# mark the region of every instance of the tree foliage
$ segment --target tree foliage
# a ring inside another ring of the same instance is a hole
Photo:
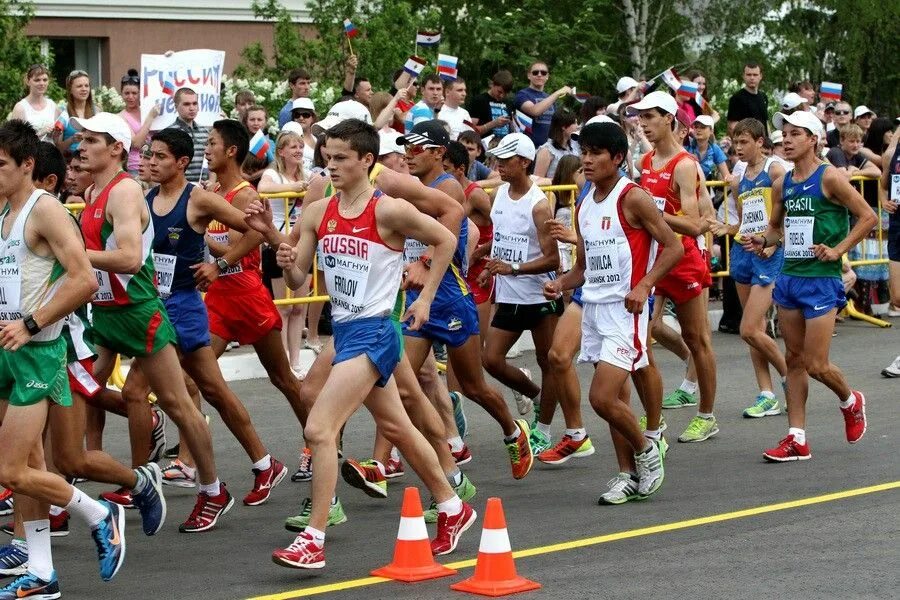
[[[25,95],[24,75],[32,64],[47,64],[47,59],[40,54],[40,42],[36,39],[25,36],[24,31],[34,12],[33,5],[26,0],[0,0],[0,115],[7,115],[12,109],[16,102]]]

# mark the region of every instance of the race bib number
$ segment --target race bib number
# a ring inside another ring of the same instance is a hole
[[[527,257],[529,242],[528,236],[522,235],[505,234],[500,232],[495,231],[493,240],[491,257],[507,263],[522,263],[527,262]]]
[[[757,235],[763,233],[767,228],[769,219],[766,208],[765,198],[760,195],[752,195],[742,199],[742,219],[739,231],[739,235],[744,236]]]
[[[900,174],[891,174],[890,199],[895,202],[900,202]]]
[[[371,268],[371,262],[360,258],[345,256],[339,256],[328,254],[323,257],[326,287],[334,306],[355,314],[363,311],[366,296],[367,284]]]
[[[232,265],[220,273],[219,277],[224,276],[233,275],[237,273],[241,273],[243,270],[240,260],[236,264]],[[209,234],[212,239],[218,243],[227,246],[229,243],[229,237],[228,232],[223,232],[221,233],[211,233]]]
[[[813,245],[814,217],[785,217],[784,221],[785,227],[785,236],[784,259],[810,259],[815,258],[813,250],[809,247]]]
[[[105,271],[94,269],[95,275],[99,286],[92,299],[95,302],[112,302],[114,299],[109,273]]]
[[[619,258],[617,241],[614,237],[605,239],[589,241],[585,239],[585,258],[586,262],[585,275],[586,285],[608,285],[621,283],[621,276],[619,269]]]
[[[420,260],[426,253],[427,246],[420,241],[413,239],[406,239],[404,246],[404,259],[407,264],[410,264]]]
[[[658,209],[661,213],[665,212],[666,202],[666,198],[664,197],[654,196],[653,199]]]
[[[7,263],[0,266],[0,320],[15,320],[21,317],[21,285],[20,270],[18,264],[13,263],[11,264]]]
[[[174,278],[175,268],[177,258],[173,255],[161,254],[154,253],[153,257],[159,295],[164,298],[168,297],[171,293],[173,278]]]

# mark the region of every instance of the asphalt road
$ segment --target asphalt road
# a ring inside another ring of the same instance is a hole
[[[671,444],[665,485],[651,500],[615,507],[597,506],[597,498],[616,469],[604,424],[585,405],[586,422],[599,452],[558,469],[538,464],[525,481],[513,482],[495,424],[475,404],[467,406],[471,430],[468,442],[476,458],[465,469],[479,490],[473,505],[482,513],[488,496],[502,497],[513,550],[537,548],[537,554],[516,560],[519,573],[544,584],[541,590],[520,595],[523,600],[533,598],[897,598],[897,575],[900,565],[900,487],[846,497],[822,495],[900,481],[900,381],[880,378],[880,370],[900,352],[900,332],[851,322],[840,327],[831,355],[855,387],[866,392],[869,423],[867,435],[857,446],[847,445],[835,398],[821,384],[811,383],[808,434],[814,459],[804,463],[766,464],[760,453],[786,434],[786,416],[745,421],[740,413],[756,394],[746,350],[738,336],[714,334],[719,370],[719,393],[716,411],[722,433],[704,444],[676,444],[675,439],[693,414],[691,409],[666,411]],[[472,574],[471,565],[460,569],[458,576],[415,585],[364,582],[358,588],[345,583],[367,577],[370,570],[391,561],[403,487],[420,483],[410,474],[392,484],[388,500],[374,500],[340,482],[339,493],[350,521],[328,531],[327,568],[311,574],[278,567],[269,560],[271,551],[293,540],[282,526],[284,517],[295,513],[310,484],[281,483],[266,506],[248,508],[238,503],[212,533],[180,535],[176,528],[193,507],[194,491],[167,488],[169,519],[162,533],[150,539],[140,533],[138,514],[128,513],[127,562],[113,583],[99,581],[93,544],[84,525],[74,522],[69,537],[54,539],[55,562],[64,597],[99,600],[129,598],[239,599],[283,593],[280,598],[306,597],[334,584],[323,596],[346,599],[462,597],[447,586]],[[299,437],[286,403],[265,379],[233,384],[272,451],[294,469]],[[220,474],[239,499],[252,482],[247,459],[219,419],[212,419]],[[352,417],[345,434],[345,452],[361,459],[370,455],[373,427],[367,412]],[[127,457],[124,421],[108,419],[107,449],[119,458]],[[442,563],[471,559],[478,553],[481,519],[451,556]],[[680,384],[683,369],[675,357],[658,350],[667,390]],[[578,548],[549,548],[545,546],[619,533]],[[592,373],[583,365],[578,368],[584,391]],[[528,353],[516,362],[534,368],[534,356]],[[675,523],[659,532],[633,530]],[[104,489],[94,483],[84,486],[93,495]],[[689,521],[719,514],[711,523]],[[553,434],[558,438],[563,425],[558,417]],[[749,514],[733,513],[758,507],[769,507]],[[781,504],[811,498],[810,503]]]

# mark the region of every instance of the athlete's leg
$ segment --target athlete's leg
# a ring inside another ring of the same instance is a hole
[[[658,431],[661,424],[663,389],[663,383],[661,375],[657,367],[652,349],[648,345],[647,350],[648,366],[633,372],[632,378],[647,419],[647,431]],[[626,380],[619,393],[619,400],[629,404],[630,397],[630,386]]]
[[[148,382],[156,395],[160,406],[178,427],[182,441],[186,444],[197,464],[198,478],[202,485],[211,485],[217,481],[215,462],[210,431],[208,426],[200,411],[193,405],[182,377],[172,375],[180,372],[181,368],[175,348],[168,344],[155,354],[140,358],[133,361],[143,370]]]
[[[780,331],[785,344],[785,354],[787,369],[787,378],[786,401],[788,413],[788,419],[790,427],[805,429],[806,409],[806,404],[808,393],[808,376],[805,360],[805,344],[807,323],[800,309],[790,309],[780,306],[778,310]]]
[[[319,331],[319,325],[325,305],[325,301],[317,301],[309,304],[307,314],[307,327],[308,331],[307,338],[307,344],[311,347],[315,348],[324,343],[320,338]],[[323,289],[324,275],[319,271],[312,276],[317,277],[318,285],[317,293],[321,295],[325,293]]]
[[[582,310],[578,304],[572,302],[568,306],[557,324],[548,356],[549,364],[556,377],[556,397],[562,410],[567,430],[584,428],[580,407],[580,386],[573,361],[580,347]],[[541,404],[541,420],[546,423],[552,422],[555,403],[545,411],[545,405]]]
[[[742,339],[750,345],[756,356],[751,352],[760,390],[773,390],[769,369],[769,365],[773,366],[781,377],[785,377],[787,369],[784,357],[775,341],[766,332],[766,315],[772,304],[773,285],[762,286],[758,285],[749,286],[738,284],[738,292],[743,308],[743,314],[740,331]]]
[[[535,347],[536,360],[542,373],[538,425],[542,424],[549,428],[557,402],[556,398],[558,386],[556,374],[550,365],[548,355],[552,345],[553,337],[559,317],[555,315],[549,315],[542,318],[531,331]],[[544,417],[545,408],[550,416]]]
[[[212,350],[209,346],[205,346],[182,356],[181,363],[183,367],[194,381],[203,397],[219,414],[226,425],[241,445],[253,463],[265,458],[267,452],[256,431],[247,410],[225,381]]]
[[[272,330],[253,345],[256,352],[272,383],[284,395],[301,425],[305,424],[307,417],[307,410],[301,397],[301,382],[293,373],[290,364],[282,346],[279,332]]]
[[[522,332],[508,331],[491,326],[489,330],[483,352],[483,367],[490,375],[509,388],[519,392],[530,399],[536,399],[541,392],[541,388],[531,380],[519,369],[509,364],[506,358],[507,353],[521,336]]]
[[[837,396],[840,401],[846,401],[850,396],[852,391],[849,386],[843,373],[830,359],[829,354],[837,309],[831,311],[818,317],[806,321],[806,327],[804,344],[805,362],[806,369],[809,375],[829,388]]]
[[[145,463],[151,446],[152,418],[152,410],[147,399],[148,387],[139,366],[137,361],[133,361],[129,373],[122,391],[122,397],[127,410],[129,436],[131,452],[131,467],[137,467]],[[114,367],[116,354],[109,349],[97,347],[98,356],[94,366],[95,379],[99,382],[106,382],[109,378]],[[130,388],[128,384],[129,380],[133,381]]]
[[[708,414],[713,412],[716,392],[716,369],[715,356],[712,348],[710,327],[706,302],[702,294],[676,306],[676,313],[682,329],[682,337],[689,348],[697,369],[698,381],[700,392],[700,401],[699,412]]]
[[[608,422],[611,428],[621,434],[630,446],[633,453],[641,452],[645,447],[647,442],[640,430],[637,420],[628,403],[621,402],[618,397],[622,385],[628,378],[630,372],[605,362],[599,362],[596,367],[589,391],[589,398],[591,405],[600,417]]]
[[[479,317],[479,327],[480,337],[483,344],[488,332],[490,325],[493,304],[489,301],[476,305],[476,307]]]
[[[308,303],[277,305],[277,309],[281,316],[283,325],[281,333],[282,342],[289,359],[289,364],[293,367],[299,365],[303,330],[305,326]],[[286,297],[286,287],[282,276],[271,280],[274,298],[281,299]],[[309,278],[307,278],[301,287],[294,291],[293,298],[305,298],[309,292]]]
[[[450,386],[439,375],[433,351],[426,358],[424,363],[417,373],[419,385],[434,406],[443,424],[447,437],[459,437],[459,433],[454,416],[453,406],[450,400],[449,391]],[[453,370],[452,364],[447,363],[447,381],[449,382],[452,376],[456,386],[454,390],[462,390]],[[404,392],[401,388],[401,398]],[[397,385],[400,386],[400,380]]]

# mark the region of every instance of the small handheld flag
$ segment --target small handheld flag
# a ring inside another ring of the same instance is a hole
[[[442,54],[438,54],[437,70],[440,77],[445,80],[452,81],[456,79],[458,75],[457,67],[458,61],[458,57]]]
[[[344,31],[348,38],[353,38],[359,35],[359,31],[353,24],[350,19],[344,19]]]
[[[515,122],[517,127],[521,132],[526,133],[532,133],[533,120],[528,115],[521,111],[517,110],[515,114]]]
[[[162,85],[162,90],[163,94],[170,96],[174,96],[176,92],[176,87],[174,83],[171,79],[167,77],[164,81]]]
[[[416,45],[430,47],[436,46],[440,43],[441,37],[441,31],[418,30],[416,38]]]
[[[418,77],[424,69],[427,63],[423,58],[416,56],[410,56],[404,66],[404,71],[410,74],[413,79]]]
[[[584,104],[591,96],[591,94],[587,92],[576,92],[574,87],[572,91],[575,99],[578,103]]]
[[[840,101],[842,96],[842,84],[838,83],[826,82],[822,81],[820,89],[820,95],[821,99],[826,100]]]
[[[54,124],[54,129],[60,131],[64,131],[68,124],[68,120],[65,115],[65,113],[61,113],[59,117],[56,120]]]
[[[677,91],[677,96],[682,99],[687,100],[693,99],[699,90],[699,84],[686,80],[680,80],[680,86]]]
[[[259,129],[252,137],[249,144],[249,152],[259,159],[264,159],[270,147],[270,139],[263,133],[263,129]]]
[[[710,108],[708,103],[700,91],[697,91],[694,97],[695,102],[701,109],[704,113]]]
[[[681,86],[681,81],[677,73],[674,68],[670,68],[661,73],[662,78],[665,82],[672,90],[677,92]]]

